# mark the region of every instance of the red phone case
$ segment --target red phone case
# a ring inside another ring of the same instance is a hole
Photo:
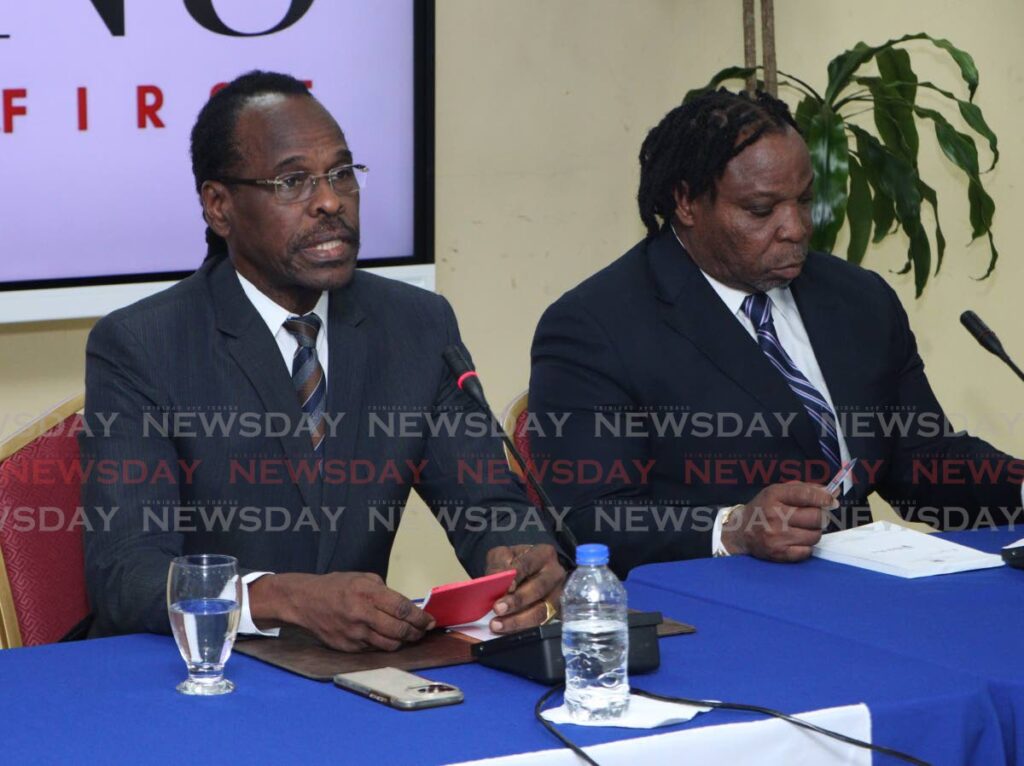
[[[475,622],[488,613],[492,608],[495,601],[507,592],[515,577],[516,570],[512,569],[475,579],[433,587],[423,609],[434,617],[439,628]]]

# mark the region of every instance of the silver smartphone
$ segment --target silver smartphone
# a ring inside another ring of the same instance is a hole
[[[392,707],[404,710],[412,710],[461,703],[464,698],[462,691],[456,687],[448,684],[436,682],[393,667],[385,667],[377,669],[338,674],[334,676],[333,681],[338,686]]]

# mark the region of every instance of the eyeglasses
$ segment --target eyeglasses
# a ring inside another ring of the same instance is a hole
[[[343,196],[355,195],[365,188],[369,167],[359,164],[348,164],[334,168],[323,174],[314,174],[307,171],[299,171],[283,174],[271,179],[252,179],[225,177],[216,180],[229,185],[249,185],[261,187],[272,187],[277,201],[284,203],[293,203],[306,201],[313,197],[320,179],[326,179],[334,193]]]

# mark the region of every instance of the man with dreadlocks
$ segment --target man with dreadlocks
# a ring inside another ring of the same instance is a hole
[[[619,479],[597,483],[548,481],[549,491],[581,542],[605,542],[620,576],[638,564],[685,558],[746,553],[778,562],[807,558],[828,523],[840,528],[870,521],[867,494],[876,490],[905,517],[943,527],[1002,522],[1021,513],[1020,471],[1003,470],[991,481],[941,484],[933,478],[944,461],[1022,467],[983,441],[952,432],[929,385],[905,313],[892,289],[877,275],[826,253],[809,252],[813,173],[808,151],[785,104],[763,93],[751,97],[719,89],[674,108],[647,136],[641,148],[638,202],[647,237],[619,259],[560,298],[542,316],[533,342],[529,405],[532,412],[569,414],[562,432],[531,435],[533,457],[601,465],[600,475]],[[852,458],[859,460],[833,496],[823,486]]]

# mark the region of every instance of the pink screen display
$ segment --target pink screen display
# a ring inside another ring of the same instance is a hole
[[[361,202],[362,259],[411,256],[413,249],[413,0],[62,0],[58,3],[20,2],[0,5],[0,94],[0,283],[193,270],[205,257],[204,225],[190,167],[189,132],[212,88],[252,69],[278,70],[312,82],[312,92],[337,118],[358,161],[372,169]]]

